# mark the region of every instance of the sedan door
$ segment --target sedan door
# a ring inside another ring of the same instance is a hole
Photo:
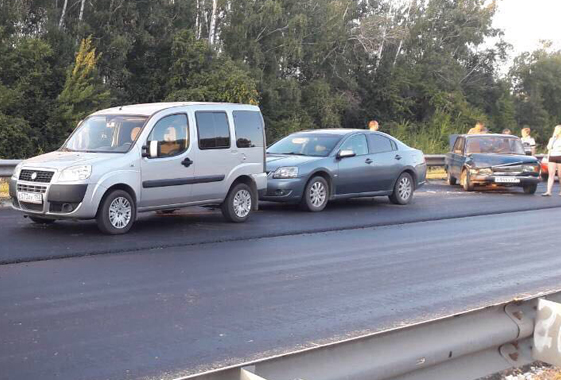
[[[371,184],[373,191],[388,191],[392,190],[393,185],[401,172],[403,165],[402,161],[404,157],[398,152],[396,143],[390,139],[378,133],[369,133],[368,139],[372,171]]]
[[[465,162],[464,150],[465,148],[465,137],[458,137],[454,145],[453,149],[451,153],[451,164],[449,170],[452,176],[458,179],[460,178],[462,168]]]
[[[356,156],[342,158],[338,159],[338,172],[336,180],[336,194],[340,195],[345,194],[357,194],[372,191],[371,180],[373,174],[372,170],[371,161],[369,157],[368,146],[365,134],[360,133],[351,136],[346,139],[340,147],[339,151],[348,150],[352,150]]]

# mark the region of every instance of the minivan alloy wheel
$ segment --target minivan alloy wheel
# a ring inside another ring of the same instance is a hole
[[[399,196],[403,199],[408,199],[411,195],[412,189],[412,185],[409,177],[405,176],[401,178],[401,179],[398,186],[398,190]]]
[[[244,189],[242,189],[236,193],[234,197],[233,204],[234,211],[236,215],[240,218],[244,218],[250,213],[252,205],[252,198],[250,192]]]
[[[310,188],[310,198],[311,202],[314,207],[318,207],[322,205],[325,201],[326,200],[327,192],[325,187],[323,183],[318,181],[318,182],[313,183],[311,187]]]
[[[109,207],[109,219],[112,226],[118,229],[125,228],[129,223],[131,219],[132,215],[132,207],[130,203],[126,198],[122,197],[116,197],[111,203]]]

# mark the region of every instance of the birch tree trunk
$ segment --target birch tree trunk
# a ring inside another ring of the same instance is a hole
[[[393,67],[395,67],[398,58],[401,52],[402,47],[404,38],[401,38],[398,47],[393,63]],[[413,0],[410,0],[409,3],[406,16],[404,23],[404,27],[407,28],[412,6]]]
[[[69,0],[65,0],[63,6],[62,12],[58,27],[60,28],[58,29],[62,28],[67,7],[68,1]]]
[[[213,0],[211,17],[209,31],[209,38],[208,38],[210,45],[213,45],[215,41],[216,25],[218,0]]]
[[[196,38],[197,40],[200,39],[200,0],[196,0],[196,23],[195,28]]]
[[[83,19],[84,10],[85,6],[85,0],[81,0],[81,4],[79,16],[79,21],[82,21]]]

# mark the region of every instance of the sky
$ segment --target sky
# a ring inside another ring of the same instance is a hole
[[[503,29],[505,33],[504,39],[509,43],[513,45],[514,50],[511,54],[513,57],[525,51],[532,51],[540,47],[539,41],[544,39],[554,41],[554,47],[561,49],[561,29],[560,25],[561,9],[561,0],[500,0],[497,13],[494,18],[493,25],[497,28]]]

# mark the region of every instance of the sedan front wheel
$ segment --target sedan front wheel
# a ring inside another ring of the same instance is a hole
[[[329,197],[329,189],[328,182],[322,177],[318,176],[311,179],[306,186],[301,202],[301,207],[305,210],[313,212],[317,212],[321,211],[326,207]]]

